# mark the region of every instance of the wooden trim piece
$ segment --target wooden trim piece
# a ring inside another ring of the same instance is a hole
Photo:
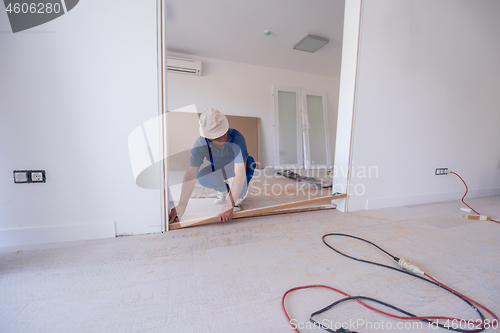
[[[347,194],[339,194],[337,195],[332,195],[297,201],[280,204],[247,210],[237,212],[233,214],[232,219],[236,219],[246,217],[250,217],[259,216],[259,214],[267,213],[285,209],[297,207],[312,204],[328,201],[339,199],[346,198]],[[213,216],[213,217],[197,219],[185,221],[176,222],[169,225],[169,230],[172,230],[200,225],[216,222],[218,221],[218,216]]]
[[[262,155],[261,136],[261,119],[259,118],[257,118],[257,146],[258,151],[257,155],[257,159],[259,163],[257,166],[258,169],[262,168]]]
[[[267,216],[285,214],[298,213],[302,212],[315,211],[322,210],[335,209],[337,205],[333,204],[328,204],[330,205],[311,206],[309,207],[295,208],[278,210],[265,213],[257,214],[250,217],[256,217]]]
[[[162,170],[162,178],[161,178],[163,190],[163,214],[164,230],[167,231],[169,230],[168,220],[169,212],[167,198],[168,192],[166,187],[169,185],[167,185],[166,156],[167,156],[166,151],[165,122],[165,92],[164,81],[165,83],[164,74],[164,21],[163,0],[160,0],[160,50],[161,64],[160,68],[161,82],[161,138],[162,141],[161,146]]]
[[[464,214],[463,217],[470,220],[478,220],[489,221],[491,220],[491,216],[483,215],[468,214]]]

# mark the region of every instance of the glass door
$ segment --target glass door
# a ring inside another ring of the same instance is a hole
[[[303,167],[302,138],[302,114],[300,104],[300,88],[277,87],[273,87],[274,103],[274,125],[275,139],[274,162],[275,168],[296,169]]]
[[[302,93],[303,109],[304,148],[305,162],[306,169],[311,169],[323,167],[331,167],[331,162],[329,137],[328,128],[328,120],[326,108],[326,93],[309,91],[304,90]]]

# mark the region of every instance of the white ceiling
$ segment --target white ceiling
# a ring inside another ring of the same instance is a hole
[[[176,0],[167,0],[167,51],[245,63],[335,77],[339,78],[343,24],[344,0]],[[330,42],[315,53],[294,50],[293,47],[306,33],[328,38]],[[265,30],[272,31],[270,36],[263,35]]]

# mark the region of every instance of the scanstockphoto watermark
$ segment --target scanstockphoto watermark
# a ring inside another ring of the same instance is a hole
[[[373,322],[366,319],[360,319],[341,322],[336,322],[326,319],[319,321],[300,322],[295,319],[290,320],[291,329],[304,329],[313,330],[318,329],[322,330],[326,329],[334,331],[338,330],[342,328],[351,331],[357,331],[361,329],[365,329],[385,331],[391,330],[400,331],[404,330],[413,331],[422,330],[428,326],[427,323],[420,322],[402,322],[378,321]],[[431,323],[428,323],[432,330]]]
[[[78,4],[79,0],[4,0],[5,10],[8,16],[12,31],[14,33],[29,29],[43,24],[53,20],[65,14],[74,8]]]
[[[379,330],[383,332],[392,330],[399,331],[416,331],[426,329],[436,330],[440,329],[436,322],[408,321],[403,322],[379,321],[370,321],[367,319],[360,319],[341,322],[336,322],[331,320],[325,319],[318,321],[301,322],[295,319],[291,319],[290,324],[292,329],[310,329],[308,330],[319,329],[323,330],[328,329],[334,331],[338,330],[342,328],[350,331],[367,330]],[[458,320],[447,320],[443,323],[440,323],[444,328],[456,330],[475,329],[479,330],[492,328],[496,330],[499,326],[498,320],[490,321],[488,318],[483,321],[479,320]]]

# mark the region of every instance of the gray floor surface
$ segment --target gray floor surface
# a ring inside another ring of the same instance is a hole
[[[438,288],[407,275],[347,259],[327,248],[320,239],[325,233],[339,232],[366,238],[399,257],[407,258],[433,277],[500,314],[500,224],[463,219],[460,201],[454,201],[343,214],[335,210],[245,219],[230,223],[208,225],[156,234],[17,248],[0,249],[0,332],[273,332],[292,332],[281,310],[281,299],[285,291],[293,287],[314,284],[328,285],[353,295],[362,295],[380,299],[418,315],[440,315],[477,320],[477,314],[462,301]],[[446,332],[421,323],[416,326],[380,315],[364,308],[355,302],[349,302],[332,309],[317,317],[329,325],[337,323],[357,323],[356,332]],[[286,307],[302,332],[323,332],[320,328],[308,328],[308,318],[311,313],[342,297],[331,290],[308,289],[291,293],[286,299]],[[366,244],[340,237],[327,239],[331,244],[352,255],[394,266],[392,259]],[[468,199],[468,203],[484,214],[500,217],[500,196]]]

